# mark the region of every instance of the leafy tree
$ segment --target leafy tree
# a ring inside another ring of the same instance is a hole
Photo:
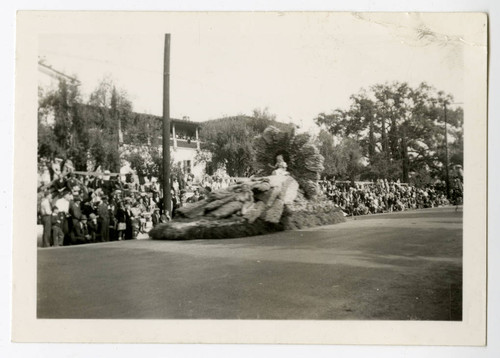
[[[99,166],[119,171],[120,163],[118,130],[120,120],[128,125],[131,112],[131,104],[123,91],[119,91],[105,78],[91,95],[88,103],[83,105],[77,81],[69,81],[62,79],[59,83],[58,88],[45,94],[39,90],[38,127],[38,154],[40,158],[52,158],[56,156],[72,160],[77,170],[86,170],[89,159]]]
[[[130,163],[130,166],[139,176],[152,178],[153,177],[162,178],[162,159],[160,151],[157,147],[148,146],[144,146],[123,155],[123,159]],[[173,164],[171,158],[171,167]]]
[[[362,166],[361,161],[363,157],[362,154],[361,148],[357,141],[350,138],[345,138],[336,148],[338,151],[337,168],[340,175],[349,180],[353,182],[357,179],[360,174],[362,170]]]
[[[122,140],[121,134],[128,129],[132,115],[132,105],[125,91],[117,89],[109,77],[104,77],[90,96],[87,108],[93,114],[89,117],[93,119],[89,125],[89,129],[97,129],[91,132],[95,135],[92,139],[91,153],[97,165],[119,171],[120,165],[119,145]]]
[[[269,112],[269,110],[267,107],[263,109],[259,108],[255,108],[252,113],[252,117],[248,117],[248,123],[251,128],[255,132],[259,134],[263,132],[269,125],[273,125],[279,128],[283,129],[287,128],[281,123],[276,120],[276,115]]]
[[[127,143],[135,145],[146,145],[158,148],[162,143],[162,121],[157,117],[152,115],[132,113],[128,120],[127,124],[125,125],[124,140]]]
[[[324,168],[323,175],[330,178],[339,175],[339,171],[337,167],[337,153],[334,142],[332,134],[323,129],[322,129],[319,134],[316,140],[318,149],[320,153],[324,158]]]
[[[226,169],[227,173],[231,176],[248,176],[254,173],[254,169],[253,165],[255,153],[253,143],[253,139],[256,135],[260,134],[270,125],[276,125],[277,127],[291,129],[290,125],[278,122],[274,120],[275,116],[269,114],[267,110],[262,111],[254,110],[254,117],[245,116],[243,115],[219,119],[206,122],[202,125],[200,130],[201,150],[197,158],[198,161],[203,160],[215,170],[222,167]]]
[[[363,158],[362,149],[358,142],[354,139],[348,137],[340,141],[339,145],[335,145],[331,134],[324,130],[321,130],[317,139],[319,151],[324,158],[324,168],[323,175],[329,177],[335,177],[339,179],[354,181],[363,171],[363,167],[362,163]]]
[[[55,135],[52,127],[46,123],[43,122],[39,116],[38,125],[38,157],[39,159],[43,158],[52,160],[54,158],[60,156],[61,150],[57,143]]]
[[[339,138],[352,138],[360,144],[362,154],[367,160],[368,165],[363,175],[368,178],[400,179],[408,183],[411,173],[417,173],[422,168],[429,171],[432,177],[442,177],[444,162],[444,104],[453,102],[453,97],[424,83],[416,87],[412,87],[405,83],[394,82],[389,84],[378,84],[351,96],[351,105],[347,110],[337,109],[330,114],[321,113],[315,120],[317,124]],[[454,149],[453,161],[460,162],[460,134],[463,123],[463,111],[459,108],[446,110],[449,134],[452,143],[456,142]]]
[[[381,178],[395,181],[401,178],[401,167],[402,167],[400,159],[393,159],[387,156],[387,154],[382,152],[376,152],[371,161],[363,170],[361,176],[366,179],[375,180]]]
[[[41,157],[51,158],[58,156],[64,159],[71,159],[77,169],[84,170],[86,166],[87,159],[85,153],[85,149],[88,143],[88,137],[85,130],[86,126],[86,118],[82,113],[80,105],[81,98],[77,81],[72,81],[60,80],[56,90],[51,91],[39,98],[39,102],[38,115],[39,119],[38,144],[38,155]]]
[[[254,153],[252,145],[252,139],[255,134],[250,127],[242,117],[232,117],[208,122],[202,125],[200,133],[200,137],[202,142],[201,149],[207,151],[211,154],[211,161],[215,167],[225,167],[230,176],[245,176],[250,174]]]

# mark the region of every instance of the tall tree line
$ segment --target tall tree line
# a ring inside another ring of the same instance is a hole
[[[84,102],[81,95],[77,81],[60,80],[57,89],[44,93],[39,89],[38,124],[38,158],[52,159],[56,157],[72,160],[77,170],[86,170],[90,161],[96,167],[117,171],[120,167],[119,145],[121,140],[119,133],[131,128],[134,134],[132,105],[124,91],[118,90],[111,80],[104,78],[90,96],[88,101]]]
[[[277,122],[275,114],[271,114],[267,108],[263,109],[258,108],[253,111],[252,116],[241,115],[217,119],[208,121],[202,124],[200,132],[201,150],[196,158],[200,161],[203,161],[208,164],[207,168],[209,173],[215,172],[219,168],[224,168],[230,176],[240,177],[249,176],[256,173],[254,140],[256,136],[262,134],[267,127],[273,125],[285,131],[292,131],[292,125],[279,122]]]
[[[350,106],[346,109],[336,109],[329,114],[321,113],[315,118],[315,122],[325,131],[319,137],[321,151],[325,158],[326,174],[342,176],[350,179],[354,176],[364,179],[384,178],[406,182],[425,176],[444,179],[446,156],[445,129],[445,104],[448,135],[449,166],[463,165],[463,110],[455,105],[453,97],[449,94],[439,91],[425,83],[412,87],[406,83],[394,82],[371,86],[367,91],[363,89],[350,97]],[[326,133],[330,134],[340,144],[333,144]],[[357,161],[357,165],[351,164],[346,164],[348,160]]]

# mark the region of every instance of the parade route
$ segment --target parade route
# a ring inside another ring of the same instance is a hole
[[[38,249],[38,289],[37,306],[38,318],[141,319],[319,319],[332,320],[343,319],[366,320],[374,319],[395,320],[460,320],[462,316],[462,208],[455,212],[455,206],[349,218],[345,223],[297,231],[289,231],[263,236],[221,240],[166,241],[136,240],[57,248]]]

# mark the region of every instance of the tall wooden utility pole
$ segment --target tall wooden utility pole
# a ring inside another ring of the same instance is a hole
[[[165,34],[164,53],[164,63],[163,86],[163,130],[162,137],[163,171],[163,204],[164,212],[165,214],[165,209],[170,217],[172,209],[171,206],[170,171],[170,105],[169,90],[170,68],[170,34]]]

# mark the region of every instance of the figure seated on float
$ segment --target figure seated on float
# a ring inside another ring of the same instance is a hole
[[[290,174],[287,170],[287,164],[284,160],[282,155],[278,155],[276,159],[277,161],[274,167],[275,169],[272,173],[272,175],[290,175]]]

